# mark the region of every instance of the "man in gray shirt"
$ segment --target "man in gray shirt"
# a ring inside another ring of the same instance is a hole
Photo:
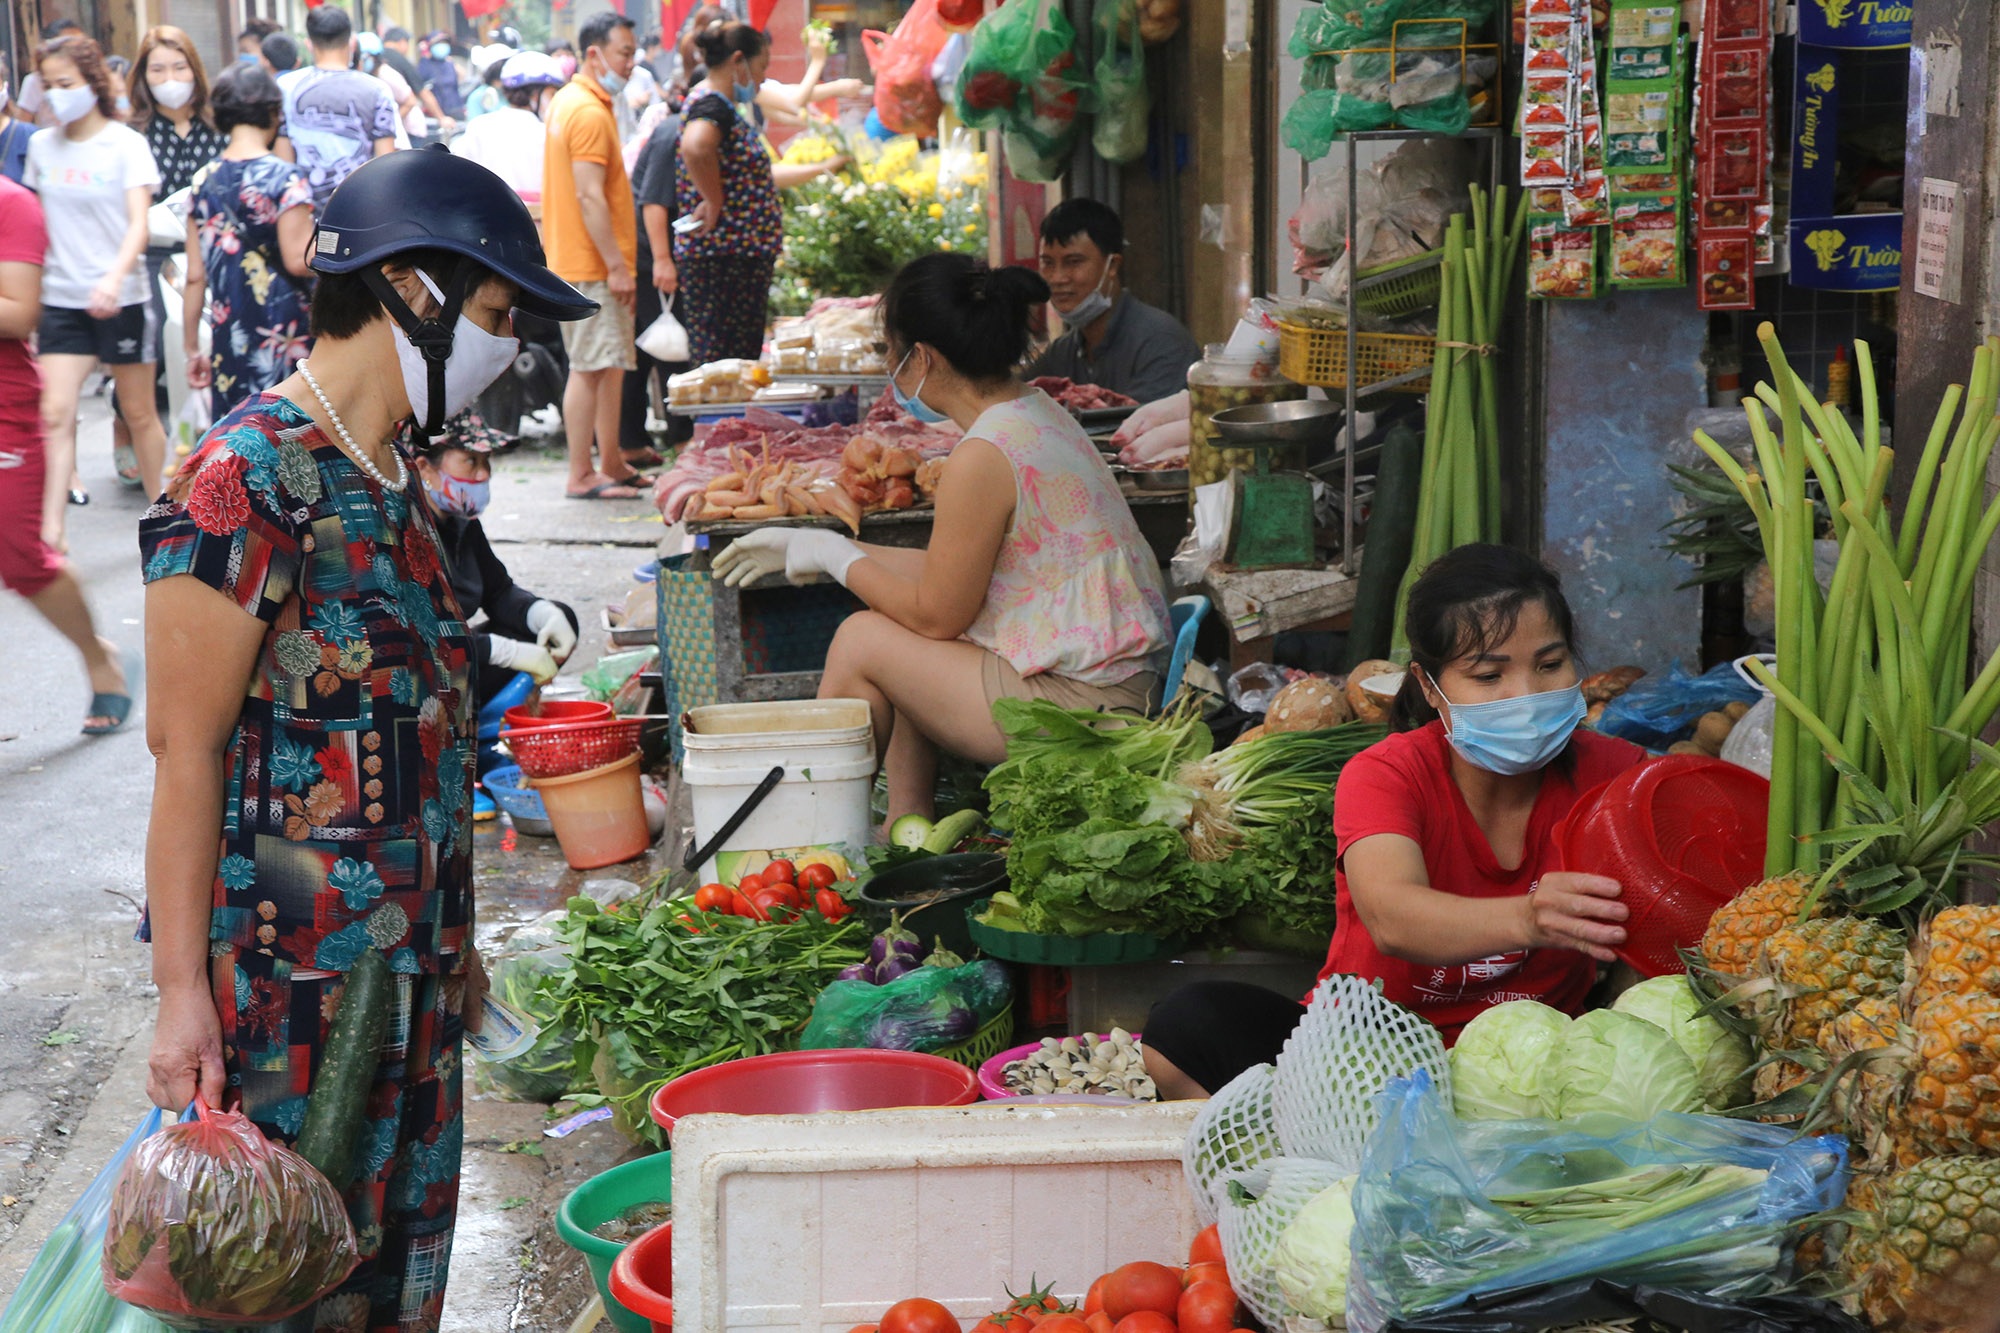
[[[1040,267],[1052,293],[1051,304],[1066,328],[1027,368],[1027,377],[1058,376],[1080,384],[1094,384],[1148,403],[1185,389],[1188,368],[1201,358],[1201,349],[1189,331],[1173,317],[1122,290],[1124,235],[1119,214],[1099,201],[1072,198],[1047,213],[1041,227]]]

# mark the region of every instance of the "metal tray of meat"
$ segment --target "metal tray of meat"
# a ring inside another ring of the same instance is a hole
[[[1074,412],[1073,414],[1086,430],[1092,432],[1104,427],[1115,427],[1121,424],[1137,409],[1137,405],[1127,407],[1113,407],[1089,409]]]
[[[1155,492],[1187,491],[1189,485],[1189,471],[1186,467],[1157,469],[1127,468],[1126,475],[1137,490]]]

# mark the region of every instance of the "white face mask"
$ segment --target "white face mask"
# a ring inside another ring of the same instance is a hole
[[[1109,264],[1098,285],[1089,293],[1069,312],[1058,312],[1066,329],[1083,329],[1112,308],[1113,300],[1104,290],[1111,276],[1111,270]]]
[[[76,122],[86,116],[97,107],[97,96],[94,90],[86,86],[74,88],[49,88],[46,95],[49,107],[59,123],[66,125]]]
[[[489,333],[461,312],[455,325],[451,351],[445,363],[443,416],[448,419],[464,409],[510,366],[519,353],[519,339]],[[391,322],[402,375],[414,418],[420,425],[428,421],[430,376],[429,364],[400,327]],[[420,269],[416,275],[442,308],[445,293]]]
[[[192,80],[170,80],[149,85],[155,102],[162,107],[169,109],[178,109],[188,104],[192,98],[195,86]]]

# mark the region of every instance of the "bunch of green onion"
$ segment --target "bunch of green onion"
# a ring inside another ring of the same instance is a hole
[[[1334,784],[1344,763],[1385,736],[1385,727],[1371,724],[1351,723],[1331,728],[1293,732],[1268,733],[1183,766],[1175,779],[1196,794],[1187,834],[1190,852],[1197,861],[1224,860],[1253,831],[1278,825],[1293,815],[1300,805],[1316,801]]]

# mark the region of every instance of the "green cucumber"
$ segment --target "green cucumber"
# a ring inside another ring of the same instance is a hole
[[[934,827],[932,821],[918,814],[907,814],[895,820],[888,829],[888,838],[891,845],[911,850],[921,850]]]
[[[1347,667],[1389,656],[1397,599],[1411,555],[1423,469],[1423,440],[1408,424],[1399,422],[1387,431],[1377,465],[1376,486],[1366,531],[1346,648]]]
[[[937,822],[922,841],[920,849],[935,854],[949,853],[957,844],[973,834],[982,824],[981,815],[975,810],[966,809],[949,815]]]
[[[365,1111],[387,1033],[394,977],[379,949],[366,948],[348,974],[308,1099],[303,1126],[293,1148],[327,1177],[337,1191],[345,1191],[355,1173],[358,1142],[365,1122]]]

